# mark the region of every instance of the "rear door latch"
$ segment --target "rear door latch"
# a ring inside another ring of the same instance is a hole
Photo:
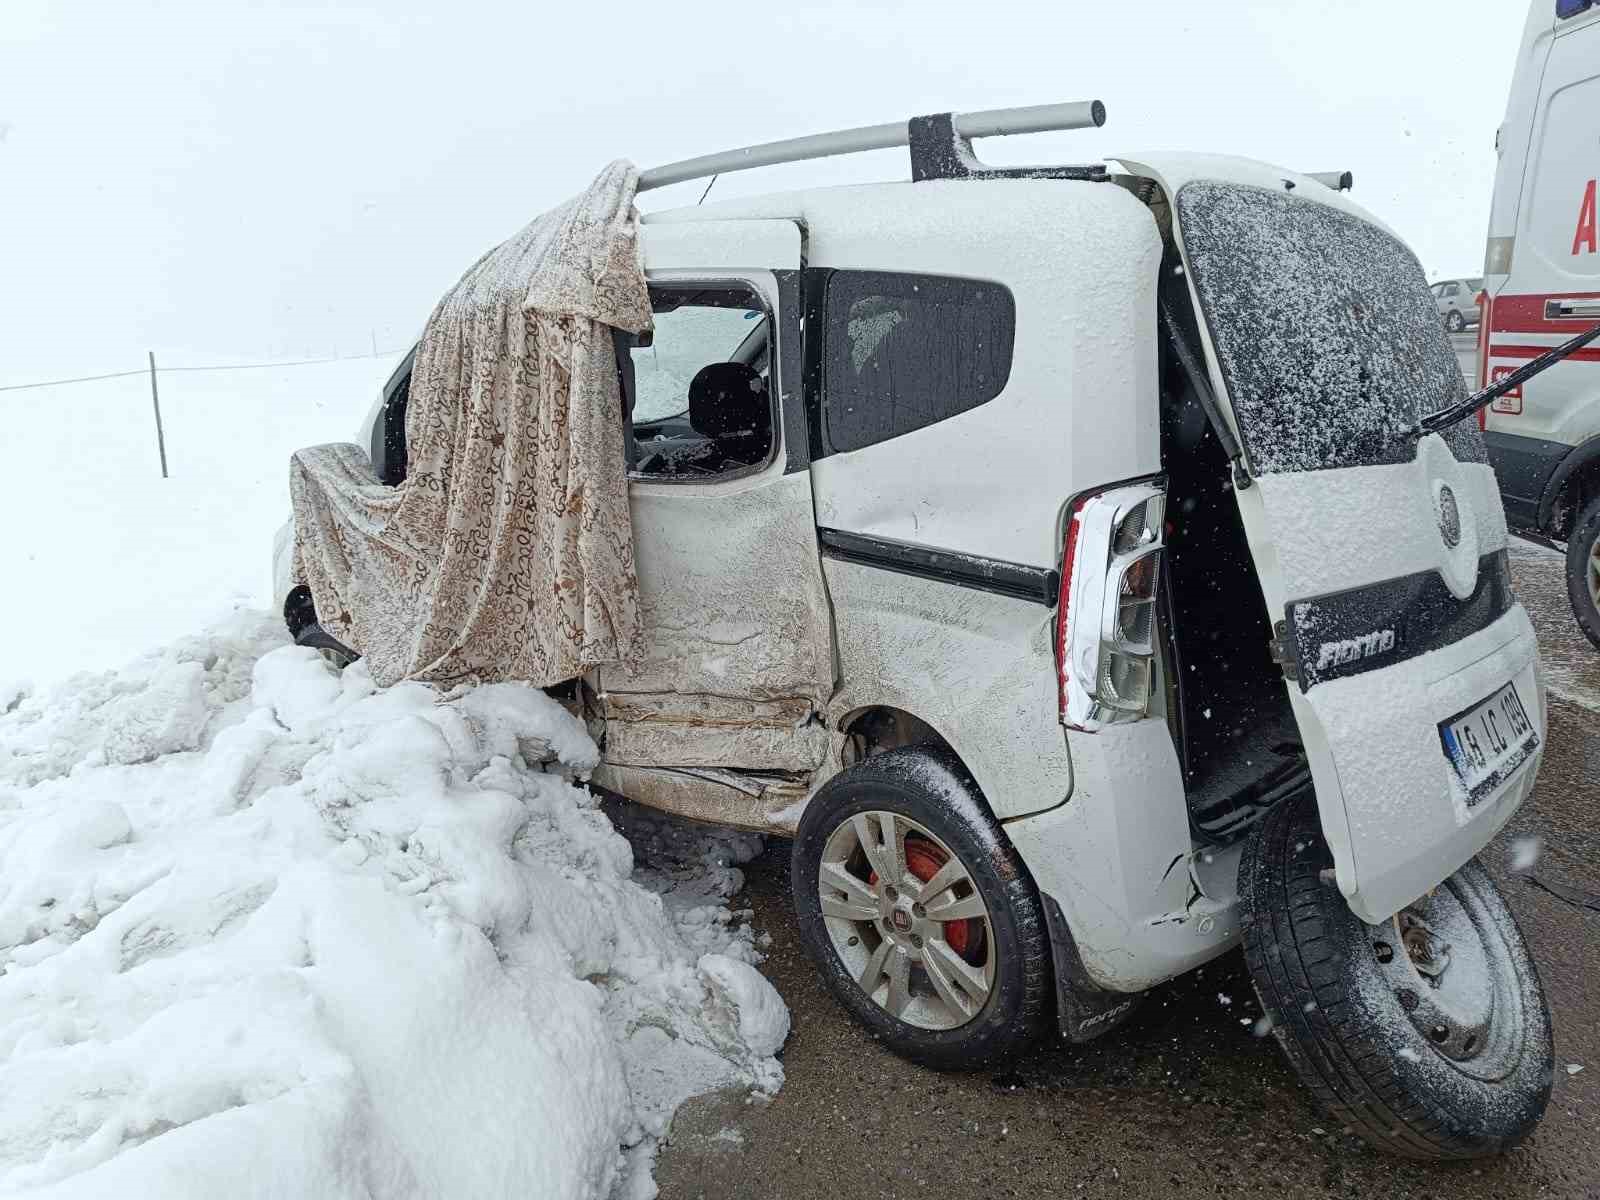
[[[1273,625],[1274,636],[1270,642],[1270,650],[1272,661],[1280,667],[1285,678],[1298,683],[1300,675],[1297,660],[1287,627],[1286,621],[1280,620]]]

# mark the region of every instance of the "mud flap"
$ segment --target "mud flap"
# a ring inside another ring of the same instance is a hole
[[[1123,1024],[1135,1010],[1144,996],[1143,992],[1130,994],[1108,991],[1095,984],[1087,975],[1061,908],[1052,896],[1041,894],[1051,944],[1056,986],[1059,1027],[1064,1038],[1073,1043],[1087,1042]]]

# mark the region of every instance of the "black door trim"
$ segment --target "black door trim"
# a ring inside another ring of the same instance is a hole
[[[1514,602],[1507,550],[1501,549],[1480,556],[1476,588],[1466,600],[1456,598],[1435,569],[1339,592],[1290,602],[1287,623],[1301,690],[1306,692],[1319,683],[1388,667],[1454,643],[1489,626],[1508,612]]]
[[[773,327],[777,346],[770,356],[778,382],[783,444],[786,456],[785,475],[808,469],[812,456],[803,388],[805,373],[804,358],[802,270],[778,269],[773,272],[778,292],[777,316]],[[806,233],[802,225],[802,240]]]
[[[1052,607],[1058,602],[1060,576],[1058,571],[820,527],[818,535],[824,556],[1024,600]]]

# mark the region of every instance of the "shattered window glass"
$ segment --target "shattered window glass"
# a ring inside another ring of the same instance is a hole
[[[823,415],[828,444],[835,451],[857,450],[976,408],[999,394],[1009,377],[1015,326],[1015,304],[1009,289],[990,281],[888,272],[835,271],[826,286],[823,364]]]
[[[740,306],[706,306],[688,304],[654,315],[655,330],[651,345],[631,350],[636,376],[636,397],[633,418],[636,424],[662,420],[688,411],[690,385],[697,371],[708,363],[729,360],[766,319],[762,312]]]
[[[1196,288],[1251,465],[1261,474],[1410,461],[1416,446],[1406,435],[1420,417],[1466,397],[1465,379],[1420,266],[1404,244],[1379,227],[1340,209],[1284,191],[1198,180],[1178,191],[1178,214]],[[1459,461],[1485,462],[1484,441],[1470,418],[1453,426],[1443,435]]]
[[[654,327],[650,343],[631,347],[623,382],[633,393],[629,471],[633,477],[698,481],[762,467],[774,450],[773,394],[769,320],[756,295],[743,285],[716,286],[692,284],[651,286]]]

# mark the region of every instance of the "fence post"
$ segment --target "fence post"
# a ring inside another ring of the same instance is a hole
[[[164,479],[168,478],[168,472],[163,430],[157,383],[157,370],[153,351],[148,351],[151,392],[161,465],[161,474]]]

